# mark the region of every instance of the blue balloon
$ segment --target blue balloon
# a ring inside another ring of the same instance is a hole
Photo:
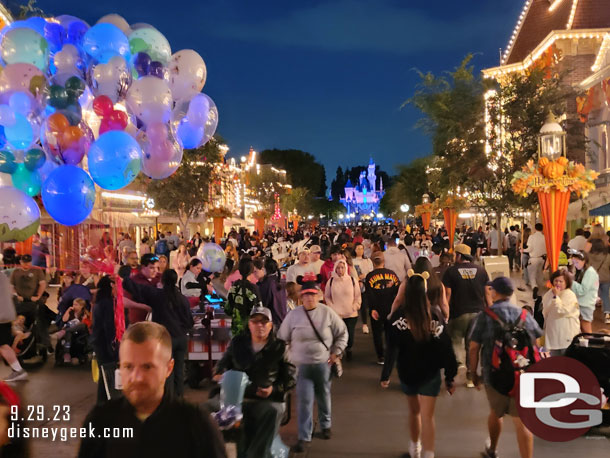
[[[42,188],[42,200],[45,208],[52,218],[59,223],[68,226],[72,226],[80,223],[86,219],[90,214],[93,208],[95,200],[95,186],[90,176],[81,168],[71,165],[64,165],[57,168],[51,172],[45,181]]]
[[[19,113],[15,113],[16,123],[12,126],[4,126],[5,133],[8,143],[16,149],[27,149],[34,142],[34,131],[30,123],[26,117]]]
[[[116,190],[123,188],[134,180],[140,171],[142,154],[141,148],[135,139],[124,131],[115,130],[104,133],[91,146],[88,153],[88,163],[89,171],[95,183],[103,189]]]
[[[55,18],[63,28],[63,43],[68,43],[73,44],[79,47],[82,45],[83,38],[89,27],[87,23],[76,17],[68,15],[62,15]]]
[[[10,151],[6,150],[0,150],[0,173],[6,173],[10,174],[14,173],[16,169],[18,164],[16,163],[14,154]]]
[[[182,144],[183,148],[188,149],[197,148],[201,142],[203,138],[204,134],[204,126],[202,125],[198,126],[190,123],[187,118],[183,118],[180,122],[177,128],[177,136],[179,140]]]
[[[20,163],[12,175],[13,186],[30,196],[33,197],[40,193],[42,182],[39,173],[36,171],[31,171],[27,169],[24,163]]]
[[[12,110],[17,113],[21,114],[25,116],[31,111],[31,101],[29,97],[25,93],[21,92],[14,92],[9,99],[9,105]]]
[[[65,30],[60,24],[53,22],[46,22],[44,29],[44,36],[47,41],[49,45],[50,50],[53,54],[61,49],[63,46]]]
[[[82,46],[85,52],[94,59],[101,63],[107,63],[113,56],[120,55],[129,61],[130,53],[129,41],[123,32],[117,27],[112,24],[106,23],[99,23],[92,27],[84,34]]]

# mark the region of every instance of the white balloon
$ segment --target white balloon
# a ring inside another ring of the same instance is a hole
[[[56,74],[62,74],[77,75],[82,77],[84,73],[82,69],[84,64],[77,48],[72,44],[65,44],[60,51],[56,53],[53,57],[54,64],[57,70]]]
[[[201,91],[205,84],[207,76],[207,71],[205,63],[200,55],[195,50],[185,49],[177,52],[173,54],[169,66],[170,79],[169,83],[173,96],[176,101],[190,99]]]
[[[115,103],[124,98],[132,82],[132,75],[126,60],[121,56],[118,55],[113,57],[105,64],[101,63],[91,66],[88,73],[88,83],[92,90],[94,96],[106,95]]]
[[[146,125],[159,122],[166,123],[169,121],[173,102],[172,93],[166,81],[153,76],[145,76],[133,82],[127,94],[126,100],[129,111],[142,121]]]
[[[12,178],[11,174],[5,173],[1,173],[0,171],[0,187],[5,186],[12,186]]]
[[[96,23],[108,23],[114,25],[118,28],[127,36],[131,33],[131,29],[128,22],[121,16],[117,14],[108,14],[99,19]]]

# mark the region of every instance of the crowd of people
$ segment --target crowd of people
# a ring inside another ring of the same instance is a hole
[[[411,457],[433,458],[435,437],[434,410],[443,380],[447,391],[454,394],[458,370],[465,370],[467,388],[485,386],[489,407],[489,439],[484,455],[494,458],[504,414],[514,418],[521,457],[533,457],[533,438],[516,413],[513,398],[491,383],[491,353],[497,324],[487,310],[506,323],[520,319],[522,308],[514,301],[515,286],[509,277],[490,279],[480,260],[489,255],[507,254],[510,271],[522,271],[525,286],[530,288],[534,305],[524,320],[530,337],[552,356],[562,355],[576,334],[590,331],[596,304],[601,301],[606,323],[610,323],[610,263],[608,236],[600,226],[577,230],[574,239],[565,238],[563,268],[548,275],[553,287],[546,289],[546,250],[541,223],[532,228],[512,226],[501,232],[494,226],[457,229],[452,254],[446,229],[428,230],[417,227],[388,226],[321,228],[260,234],[233,230],[219,243],[227,254],[224,272],[206,273],[196,252],[208,240],[197,234],[187,241],[172,233],[160,233],[155,243],[146,233],[137,247],[128,233],[115,245],[106,232],[95,249],[89,249],[78,272],[64,272],[60,278],[57,313],[46,305],[49,258],[38,236],[31,255],[21,255],[17,266],[0,277],[0,353],[13,371],[6,381],[12,382],[28,378],[17,357],[28,339],[35,338],[43,350],[55,352],[57,362],[79,363],[90,344],[100,369],[97,404],[85,423],[117,426],[134,425],[140,433],[138,441],[146,450],[164,446],[155,435],[157,430],[174,431],[175,424],[189,417],[189,427],[179,433],[191,447],[205,446],[207,456],[224,456],[221,437],[211,419],[183,401],[187,334],[194,325],[192,311],[207,293],[225,298],[224,311],[231,319],[232,342],[213,372],[217,382],[227,370],[243,371],[250,377],[243,404],[244,434],[239,444],[240,456],[268,457],[283,414],[285,396],[295,387],[298,430],[297,452],[303,452],[313,437],[313,407],[316,402],[321,438],[332,439],[331,382],[354,357],[354,337],[357,330],[370,334],[380,372],[380,386],[387,389],[394,366],[407,399]],[[109,440],[82,441],[80,456],[129,456],[136,446]],[[4,253],[5,264],[18,261],[10,251]],[[121,391],[115,378],[120,373]]]

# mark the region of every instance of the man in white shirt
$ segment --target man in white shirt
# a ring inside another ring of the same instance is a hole
[[[387,242],[387,248],[384,254],[385,264],[385,268],[392,270],[397,275],[401,282],[407,278],[407,272],[412,266],[406,251],[398,249],[395,239],[389,239]]]
[[[321,253],[321,247],[318,245],[311,245],[310,251],[309,264],[312,270],[316,275],[320,274],[322,265],[324,264],[324,261],[320,259]]]
[[[487,239],[488,249],[490,253],[490,255],[495,256],[502,253],[498,253],[498,231],[497,226],[498,225],[494,224],[493,229],[489,231],[489,233]]]
[[[313,268],[309,263],[310,252],[309,249],[302,249],[298,256],[298,262],[288,268],[286,274],[286,286],[288,295],[296,302],[298,299],[298,294],[300,290],[300,285],[297,284],[297,276],[304,276],[308,272],[313,272]]]
[[[543,274],[543,270],[546,259],[546,251],[545,238],[543,234],[543,225],[540,223],[536,223],[535,230],[528,239],[527,243],[528,247],[523,251],[529,253],[528,273],[530,284],[533,288],[533,294],[534,300],[538,295],[538,290],[543,287],[544,283]]]
[[[584,236],[584,229],[578,228],[575,233],[575,237],[568,242],[568,248],[584,252],[587,240]]]

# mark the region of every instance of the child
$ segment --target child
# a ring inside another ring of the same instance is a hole
[[[90,312],[86,308],[87,304],[85,300],[81,298],[77,298],[73,300],[73,305],[67,309],[62,318],[65,327],[56,333],[58,341],[63,338],[61,342],[63,346],[64,352],[63,358],[65,363],[71,363],[71,355],[70,351],[73,333],[88,331],[92,324]]]
[[[12,347],[16,354],[19,354],[21,350],[18,347],[21,342],[26,339],[31,335],[31,332],[25,332],[25,316],[19,314],[12,323],[11,331],[14,338],[12,345]]]

